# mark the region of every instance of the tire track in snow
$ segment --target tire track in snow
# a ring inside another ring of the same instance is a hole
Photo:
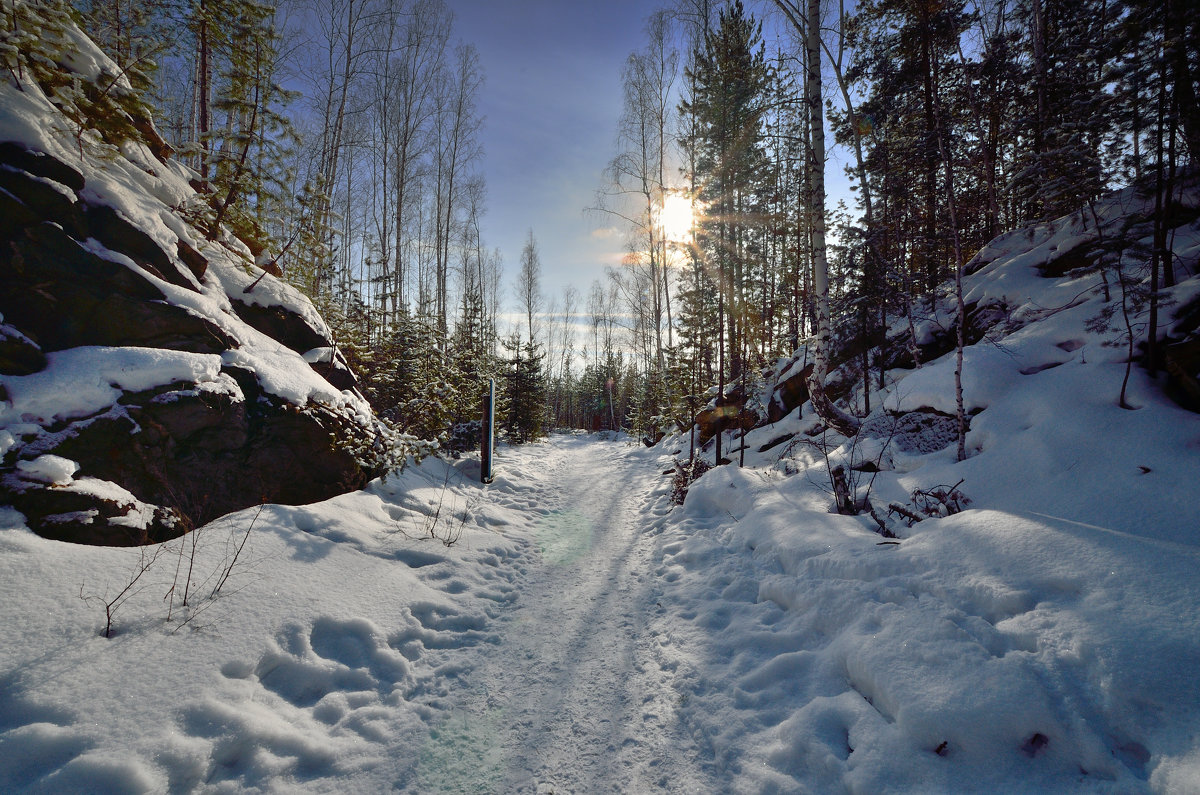
[[[650,629],[651,618],[660,611],[654,536],[646,534],[656,503],[649,494],[661,480],[658,462],[632,447],[559,436],[548,443],[505,451],[506,464],[532,477],[536,488],[512,497],[496,494],[534,513],[535,550],[518,599],[496,628],[500,641],[484,649],[466,650],[458,702],[431,732],[408,791],[581,793],[643,791],[712,791],[711,753],[700,752],[677,719],[678,695],[652,653],[663,640]]]

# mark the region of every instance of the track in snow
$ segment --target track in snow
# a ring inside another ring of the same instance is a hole
[[[674,791],[712,791],[705,758],[676,720],[679,696],[655,661],[654,648],[664,640],[650,629],[651,617],[662,610],[656,584],[655,538],[645,531],[666,509],[663,497],[650,494],[662,478],[658,461],[629,446],[558,436],[547,443],[504,451],[498,461],[498,484],[503,485],[505,468],[519,471],[521,484],[533,489],[497,494],[499,502],[535,514],[534,547],[518,599],[497,624],[498,643],[457,652],[476,658],[462,661],[461,678],[421,755],[411,791],[583,793],[644,791],[662,788]]]

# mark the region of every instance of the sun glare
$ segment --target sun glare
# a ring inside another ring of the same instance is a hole
[[[686,195],[674,193],[669,193],[664,199],[659,219],[664,235],[669,242],[678,243],[690,242],[693,222],[693,211],[691,203]]]

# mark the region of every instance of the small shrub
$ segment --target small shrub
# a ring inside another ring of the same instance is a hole
[[[691,484],[712,467],[703,458],[695,457],[690,462],[684,461],[676,461],[673,477],[671,497],[673,504],[679,505],[683,504]]]
[[[960,480],[952,486],[940,485],[927,489],[916,489],[912,492],[910,503],[905,505],[893,502],[888,505],[888,516],[899,516],[910,527],[926,518],[933,517],[943,517],[959,513],[972,503],[959,488],[964,481]]]

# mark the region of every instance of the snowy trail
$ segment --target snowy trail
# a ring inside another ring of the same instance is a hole
[[[559,437],[544,445],[506,451],[498,467],[521,470],[521,480],[535,487],[511,497],[513,508],[542,515],[532,533],[537,547],[515,604],[499,622],[497,644],[468,650],[475,658],[457,693],[460,699],[437,734],[445,752],[425,753],[413,790],[534,792],[711,791],[701,754],[676,721],[676,694],[654,660],[653,648],[661,641],[649,624],[659,611],[654,540],[645,528],[668,507],[650,495],[662,469],[634,448]]]
[[[174,566],[155,567],[105,639],[95,606],[76,598],[82,587],[104,594],[143,559],[137,549],[98,549],[47,541],[18,526],[0,527],[0,625],[18,627],[0,647],[0,792],[236,793],[353,792],[457,793],[764,792],[1195,792],[1200,778],[1194,730],[1200,697],[1195,548],[1056,518],[1053,525],[992,507],[925,522],[889,546],[857,519],[829,513],[826,495],[776,468],[719,467],[692,485],[685,504],[670,510],[664,452],[584,437],[559,437],[501,452],[495,484],[479,485],[477,460],[432,460],[357,492],[310,506],[268,506],[233,515],[199,531],[198,571],[219,571],[229,543],[257,518],[250,558],[227,598],[197,603],[187,622],[167,617],[162,598],[174,584]]]

